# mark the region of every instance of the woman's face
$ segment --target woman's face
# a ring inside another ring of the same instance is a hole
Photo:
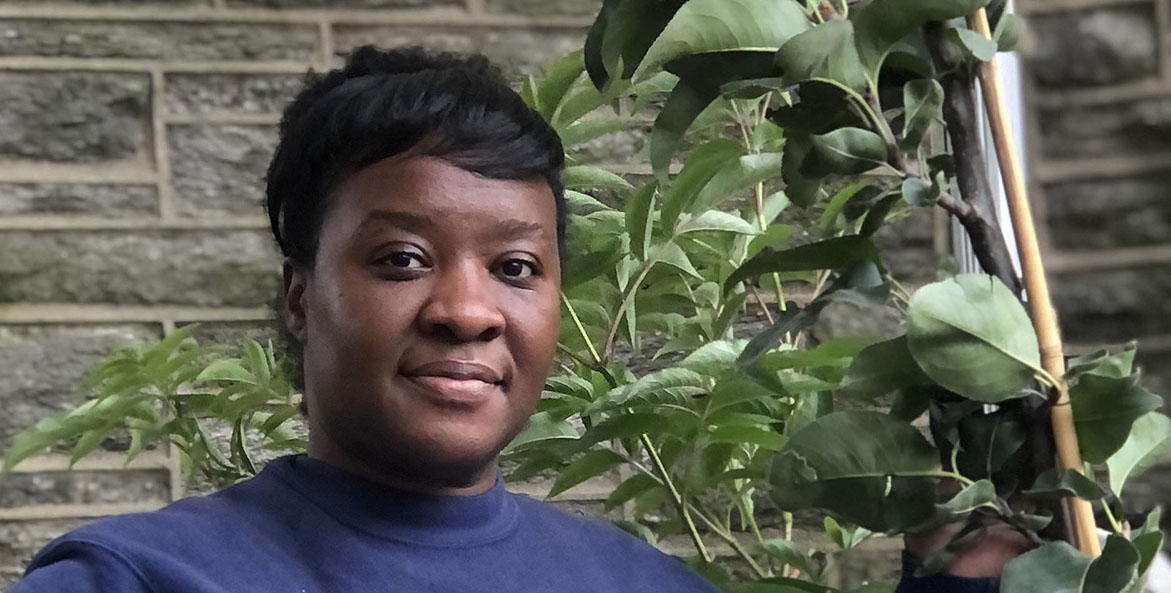
[[[400,487],[436,492],[475,492],[489,488],[495,478],[495,458],[526,422],[540,395],[555,350],[559,323],[559,265],[554,197],[542,179],[519,181],[486,179],[431,157],[392,157],[350,176],[334,193],[322,224],[314,268],[304,272],[286,266],[286,289],[290,327],[304,345],[306,390],[311,434],[310,454],[333,464]]]

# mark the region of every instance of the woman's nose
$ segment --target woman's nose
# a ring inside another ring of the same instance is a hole
[[[462,342],[489,341],[503,334],[505,318],[496,301],[492,274],[478,263],[468,263],[438,271],[430,294],[420,313],[419,320],[425,333]]]

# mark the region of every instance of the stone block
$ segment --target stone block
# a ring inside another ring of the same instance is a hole
[[[192,336],[202,345],[223,344],[236,345],[246,339],[253,339],[263,344],[270,340],[277,344],[278,340],[277,321],[235,321],[231,322],[198,322],[196,327],[192,332]]]
[[[70,21],[7,20],[0,25],[0,56],[21,56],[164,59],[169,60],[277,60],[308,61],[314,57],[318,43],[317,28],[312,25],[237,23]]]
[[[1,72],[0,80],[0,129],[6,130],[0,137],[0,158],[7,160],[33,160],[59,162],[97,162],[130,159],[149,152],[150,79],[143,74],[93,72]],[[0,48],[5,43],[0,34]]]
[[[70,4],[77,4],[93,6],[149,6],[153,5],[185,7],[196,6],[205,6],[209,5],[209,0],[68,0]],[[46,3],[42,0],[0,0],[0,6],[9,5],[42,5]]]
[[[528,16],[594,16],[600,11],[602,3],[600,0],[487,0],[486,9],[491,12],[510,13]]]
[[[227,0],[228,7],[259,7],[281,9],[304,8],[337,8],[352,9],[375,8],[430,8],[443,6],[464,7],[465,3],[461,0]]]
[[[1099,179],[1051,184],[1044,187],[1045,209],[1051,240],[1059,249],[1078,250],[1103,249],[1171,243],[1171,202],[1168,198],[1168,189],[1171,185],[1171,172],[1163,172],[1142,176],[1117,179]]]
[[[401,46],[425,46],[432,49],[465,53],[481,50],[479,37],[475,29],[463,27],[426,27],[346,25],[334,25],[334,43],[339,55],[346,55],[354,48],[364,45],[373,45],[385,48]]]
[[[50,214],[94,216],[108,218],[152,217],[158,215],[158,201],[156,187],[149,185],[131,185],[64,183],[0,183],[0,216],[11,215],[41,215]]]
[[[1042,152],[1049,158],[1090,157],[1107,155],[1146,154],[1153,152],[1171,152],[1171,97],[1160,97],[1131,102],[1048,110],[1041,111],[1039,119]]]
[[[583,47],[586,31],[582,29],[571,28],[534,30],[530,29],[512,29],[495,28],[485,31],[480,50],[510,75],[521,73],[536,73],[563,55]]]
[[[650,123],[644,127],[612,133],[575,146],[571,150],[572,157],[580,164],[628,163],[637,162],[639,153],[646,147],[649,136]]]
[[[924,283],[933,281],[936,277],[937,265],[932,236],[933,231],[932,210],[925,208],[914,209],[904,218],[889,221],[874,235],[874,241],[882,254],[883,262],[892,275],[902,283]]]
[[[0,234],[0,302],[110,303],[147,305],[234,306],[260,306],[269,302],[279,287],[278,259],[267,231],[237,230],[233,231],[53,232],[33,232],[13,231]]]
[[[0,509],[45,504],[95,504],[136,502],[166,504],[170,499],[170,473],[165,470],[122,470],[118,471],[62,471],[27,474],[17,473],[7,476],[0,486]]]
[[[1141,337],[1171,333],[1171,266],[1163,265],[1062,274],[1053,278],[1052,296],[1062,325],[1062,332],[1068,341],[1084,343],[1122,342]]]
[[[1159,58],[1159,45],[1156,35],[1154,9],[1150,2],[1131,6],[1106,7],[1086,11],[1030,16],[1029,25],[1036,45],[1029,59],[1031,72],[1040,86],[1056,88],[1105,85],[1140,79],[1157,73]]]
[[[304,76],[286,74],[172,73],[166,76],[166,95],[165,99],[167,111],[172,114],[242,113],[268,113],[279,114],[302,87]]]
[[[264,175],[276,146],[278,138],[276,126],[230,125],[176,125],[167,127],[173,183],[177,209],[182,215],[194,217],[261,213],[264,199]]]
[[[0,589],[6,589],[20,577],[24,569],[35,553],[52,540],[68,531],[92,521],[91,519],[66,518],[34,521],[0,521]]]
[[[146,324],[130,325],[18,325],[0,326],[0,368],[4,368],[4,380],[0,382],[0,406],[5,412],[0,418],[0,449],[6,448],[15,434],[34,425],[37,421],[54,413],[71,409],[83,401],[79,383],[86,370],[123,345],[157,338],[160,328]]]
[[[496,28],[485,30],[452,27],[442,28],[387,26],[359,26],[335,26],[335,44],[340,54],[348,53],[352,48],[366,44],[388,47],[404,45],[424,45],[431,48],[460,52],[479,52],[487,56],[510,77],[521,73],[535,73],[542,66],[571,51],[581,48],[584,42],[585,30],[567,28],[535,30],[516,28]]]

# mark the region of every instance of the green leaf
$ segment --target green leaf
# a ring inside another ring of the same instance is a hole
[[[863,91],[866,87],[866,76],[856,47],[853,22],[846,20],[832,20],[816,26],[793,37],[782,45],[776,55],[776,62],[784,72],[784,79],[791,84],[817,79],[832,80],[854,91]]]
[[[933,123],[942,117],[942,107],[944,99],[944,91],[939,82],[932,78],[913,80],[907,83],[904,87],[905,122],[902,137],[902,144],[904,148],[913,151],[917,150]]]
[[[741,156],[736,160],[728,163],[717,172],[700,190],[688,211],[703,212],[716,207],[724,201],[735,196],[739,192],[780,175],[782,164],[782,153],[761,153]]]
[[[993,276],[965,274],[918,289],[910,302],[907,315],[909,348],[920,368],[938,384],[969,399],[992,403],[1018,397],[1040,367],[1039,345],[1027,313],[1011,291]]]
[[[716,443],[753,444],[770,451],[779,451],[784,443],[784,436],[775,431],[764,428],[737,425],[721,426],[708,433],[707,442]]]
[[[1162,405],[1162,399],[1138,386],[1138,375],[1122,378],[1108,377],[1090,373],[1081,376],[1069,392],[1078,440],[1083,459],[1091,463],[1102,463],[1123,446],[1135,421],[1149,412],[1159,409]]]
[[[605,79],[629,79],[653,43],[686,0],[625,0],[613,8],[600,44],[600,60],[605,71]],[[603,88],[603,84],[597,84],[598,88]]]
[[[590,119],[577,122],[560,132],[563,144],[567,149],[590,141],[602,136],[613,133],[642,127],[646,125],[645,120],[635,117],[610,117],[606,118]]]
[[[1086,575],[1082,593],[1120,593],[1137,578],[1137,571],[1140,561],[1139,552],[1132,543],[1125,538],[1118,535],[1111,534],[1107,539],[1100,556],[1092,562]]]
[[[675,229],[675,237],[695,232],[725,232],[743,235],[755,235],[760,232],[741,217],[717,210],[711,210],[682,221]]]
[[[929,386],[934,384],[916,363],[910,352],[906,335],[872,345],[864,349],[854,358],[843,382],[843,391],[851,396],[870,398],[881,396],[904,388]]]
[[[872,531],[901,530],[925,522],[935,513],[934,480],[924,475],[940,472],[938,453],[915,427],[879,413],[867,411],[836,412],[819,418],[793,435],[773,462],[770,480],[774,487],[770,494],[780,508],[791,511],[814,507],[829,510],[854,523]]]
[[[109,435],[113,430],[114,426],[109,425],[97,428],[83,434],[71,451],[69,463],[70,468],[78,461],[96,449]]]
[[[651,259],[656,262],[668,265],[697,279],[704,280],[703,276],[698,272],[690,261],[686,253],[677,245],[673,242],[667,242],[656,247],[651,254]]]
[[[570,190],[565,190],[565,197],[571,211],[580,214],[587,214],[594,211],[601,210],[610,210],[611,208],[590,195],[581,192]]]
[[[1061,472],[1060,477],[1055,469],[1049,469],[1038,475],[1031,489],[1021,492],[1026,495],[1039,498],[1059,498],[1069,496],[1073,496],[1087,500],[1097,500],[1106,496],[1106,492],[1088,477],[1072,469]]]
[[[845,187],[838,191],[830,200],[818,221],[818,227],[824,233],[830,233],[836,224],[843,208],[860,192],[865,189],[869,193],[872,191],[882,191],[876,186],[872,186],[868,185],[864,182],[856,182]]]
[[[1004,52],[1013,51],[1016,47],[1020,37],[1025,29],[1025,23],[1017,14],[1005,14],[997,24],[993,36],[999,51]]]
[[[552,122],[553,116],[561,102],[577,79],[581,76],[585,67],[582,50],[576,50],[560,58],[551,65],[545,75],[545,79],[536,92],[536,98],[537,110],[546,121]]]
[[[988,4],[989,0],[875,0],[861,9],[854,18],[855,32],[860,58],[869,78],[873,82],[878,81],[878,73],[887,55],[895,45],[929,21],[944,21],[965,16]]]
[[[679,77],[678,83],[654,122],[651,132],[649,152],[652,168],[660,182],[666,183],[670,163],[685,133],[696,119],[720,94],[720,88],[729,81],[766,77],[775,73],[771,51],[727,51],[680,56],[665,65],[668,70]]]
[[[735,270],[724,283],[725,290],[729,290],[738,283],[767,273],[837,269],[868,261],[874,261],[877,257],[877,251],[872,242],[865,238],[855,235],[846,235],[780,251],[765,249]]]
[[[507,454],[524,448],[531,445],[556,441],[564,441],[575,440],[579,438],[578,430],[567,421],[554,418],[547,412],[537,412],[531,416],[520,432],[509,444],[502,453]]]
[[[661,221],[664,228],[674,228],[679,215],[689,208],[700,190],[708,183],[711,178],[729,162],[738,159],[743,153],[743,149],[739,144],[726,139],[716,139],[700,146],[693,151],[679,173],[669,183],[663,193],[661,215]]]
[[[619,241],[614,241],[597,249],[578,254],[570,254],[563,267],[562,290],[566,291],[613,269],[616,264],[626,256]]]
[[[980,61],[989,61],[994,58],[998,50],[997,43],[980,33],[970,29],[958,27],[952,27],[948,32],[951,41]]]
[[[1017,557],[1009,562],[1004,569],[1000,586],[1000,593],[1080,593],[1091,563],[1089,559],[1065,542],[1051,542]]]
[[[1130,376],[1133,372],[1133,364],[1136,351],[1136,344],[1132,342],[1125,345],[1121,351],[1113,354],[1104,349],[1073,358],[1069,362],[1066,377],[1071,382],[1082,374],[1091,373],[1104,376],[1121,378]]]
[[[230,441],[231,455],[232,461],[245,472],[249,475],[256,475],[256,470],[251,460],[244,444],[245,432],[244,418],[241,417],[236,420]]]
[[[617,191],[629,191],[634,189],[632,185],[621,177],[602,168],[582,165],[566,167],[563,171],[562,180],[566,189],[580,190],[589,189],[599,189]]]
[[[196,381],[227,381],[250,384],[254,385],[257,384],[255,377],[245,369],[243,365],[239,359],[221,359],[212,362],[197,376]]]
[[[878,134],[861,128],[849,127],[835,130],[826,134],[812,136],[812,150],[802,165],[802,172],[812,176],[820,176],[831,173],[854,175],[864,173],[886,163],[888,156],[886,144]]]
[[[678,363],[677,367],[690,370],[705,375],[716,376],[725,371],[734,363],[746,344],[746,340],[719,340],[705,344],[692,352],[683,360]]]
[[[654,477],[650,475],[639,473],[625,480],[617,486],[604,503],[605,510],[611,510],[651,490],[662,487],[661,483]]]
[[[641,80],[669,61],[684,55],[745,49],[775,51],[792,37],[810,28],[802,6],[793,0],[691,0],[681,7],[648,50],[633,75],[634,80]]]
[[[644,434],[658,434],[664,432],[668,427],[661,414],[649,413],[627,413],[614,416],[586,430],[577,444],[578,448],[583,450],[588,447],[601,442],[610,440],[637,437]]]
[[[961,517],[980,507],[994,505],[997,498],[995,487],[990,479],[981,479],[967,486],[947,502],[936,506],[942,516],[951,519]]]
[[[917,177],[908,177],[902,184],[902,194],[903,198],[910,206],[917,207],[933,206],[940,194],[940,187],[927,181]]]
[[[785,129],[790,135],[794,132],[806,134],[824,134],[843,127],[857,127],[865,124],[852,109],[849,97],[843,88],[837,84],[821,80],[812,80],[798,84],[793,97],[794,103],[788,106],[782,105],[771,110],[768,115],[770,121]]]
[[[625,219],[627,231],[630,235],[631,249],[633,254],[641,261],[645,260],[650,246],[653,218],[650,214],[653,210],[658,183],[652,180],[628,196],[625,207]]]
[[[1159,412],[1151,412],[1140,417],[1133,423],[1126,441],[1106,462],[1109,472],[1110,487],[1116,496],[1121,496],[1127,479],[1153,465],[1171,453],[1171,419]]]
[[[547,496],[551,498],[589,479],[599,475],[609,470],[617,464],[625,462],[625,458],[613,451],[606,449],[597,449],[586,453],[561,471],[551,488]]]
[[[262,346],[254,340],[248,339],[243,342],[243,347],[248,365],[251,374],[257,378],[259,384],[266,384],[272,379],[272,370],[269,366],[268,357]]]
[[[1133,543],[1140,556],[1140,560],[1137,571],[1140,578],[1146,576],[1154,560],[1159,553],[1163,546],[1164,534],[1157,530],[1145,533],[1134,538]]]
[[[845,549],[847,544],[845,532],[837,521],[831,517],[827,516],[823,521],[826,534],[832,542],[836,544],[840,548]]]
[[[816,567],[812,559],[793,542],[782,538],[770,538],[760,542],[759,546],[763,552],[780,564],[787,564],[801,571],[802,575],[808,578],[815,577],[821,573]]]

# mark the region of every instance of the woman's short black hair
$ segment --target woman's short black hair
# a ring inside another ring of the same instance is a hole
[[[296,266],[313,268],[322,221],[332,192],[349,176],[379,161],[403,153],[440,158],[460,168],[489,178],[517,180],[541,177],[548,183],[555,201],[559,250],[563,255],[567,214],[561,177],[564,161],[563,146],[555,131],[509,87],[501,72],[482,55],[460,55],[413,47],[384,50],[371,46],[356,48],[344,66],[321,75],[310,73],[306,85],[285,110],[280,125],[280,140],[267,174],[266,207],[274,237],[282,253]],[[295,387],[304,388],[301,345],[284,324],[278,324],[290,376]]]
[[[564,157],[562,145],[555,131],[509,87],[499,70],[482,55],[465,56],[413,47],[384,50],[369,45],[355,49],[344,66],[321,75],[310,74],[306,86],[285,110],[280,125],[280,140],[267,174],[266,208],[279,250],[296,265],[312,268],[323,218],[331,192],[347,177],[376,162],[403,153],[440,158],[467,171],[495,179],[528,179],[540,176],[548,183],[556,202],[558,243],[563,244],[567,216],[561,179]]]

